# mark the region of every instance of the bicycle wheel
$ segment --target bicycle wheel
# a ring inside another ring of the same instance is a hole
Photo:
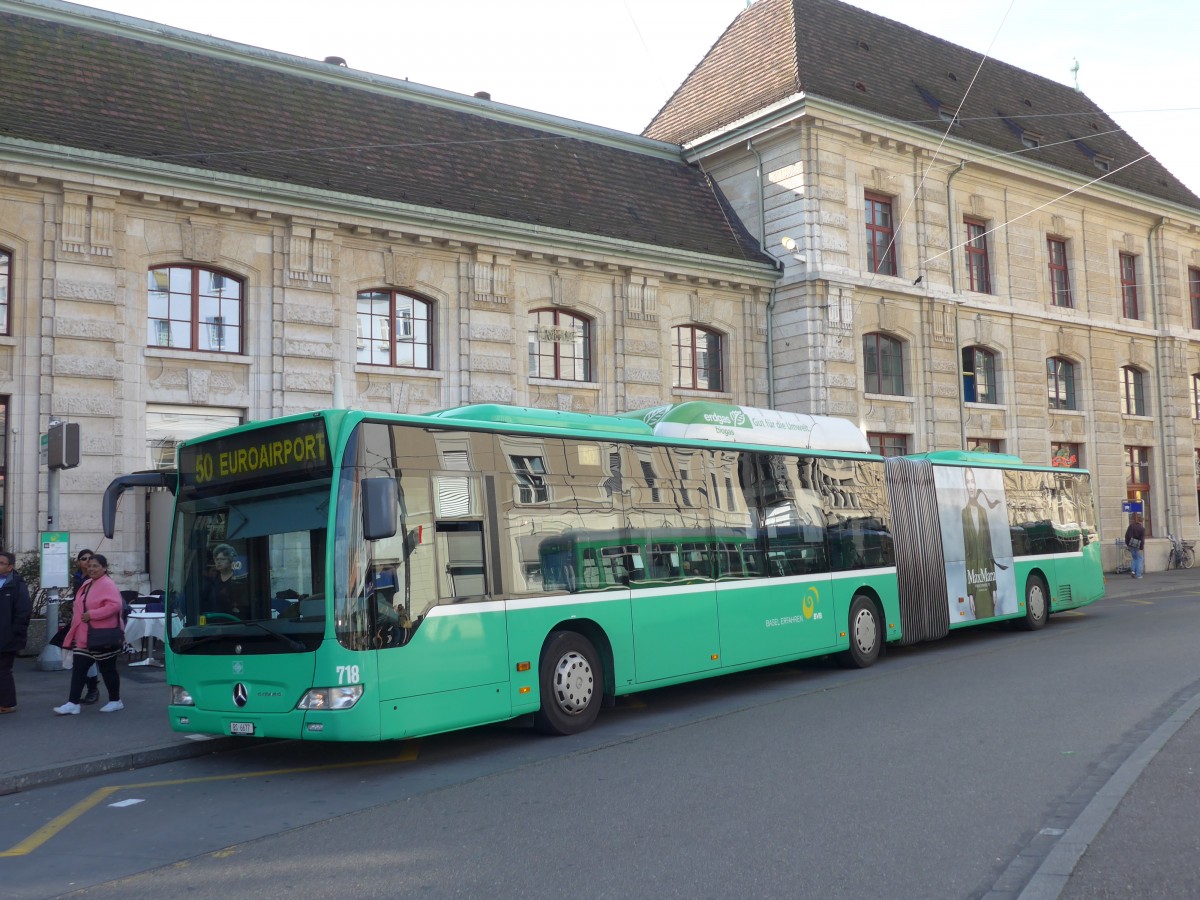
[[[1183,568],[1188,569],[1193,567],[1195,559],[1195,553],[1194,548],[1185,548],[1183,551],[1183,558],[1182,562]]]

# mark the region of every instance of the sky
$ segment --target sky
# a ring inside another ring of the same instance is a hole
[[[437,2],[359,0],[92,0],[84,5],[306,58],[343,57],[351,68],[466,94],[487,90],[494,101],[638,134],[746,4],[746,0],[460,0],[447,7]],[[853,4],[1059,82],[1077,85],[1166,167],[1200,196],[1200,100],[1190,82],[1200,62],[1200,0],[852,0]]]

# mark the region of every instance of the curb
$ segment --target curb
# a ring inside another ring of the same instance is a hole
[[[0,796],[11,794],[106,773],[133,770],[225,751],[246,743],[243,738],[197,736],[187,741],[155,748],[89,758],[51,768],[28,770],[0,776]]]

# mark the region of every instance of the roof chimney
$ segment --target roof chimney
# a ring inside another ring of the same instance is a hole
[[[347,67],[347,63],[345,59],[339,56],[327,56],[324,60],[325,63],[342,67]]]
[[[485,100],[491,100],[491,96],[489,92],[483,91],[477,91],[473,96],[478,99]]]

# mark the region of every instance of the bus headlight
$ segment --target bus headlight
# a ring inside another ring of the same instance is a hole
[[[181,686],[171,685],[170,688],[171,705],[195,706],[195,701],[188,691]]]
[[[313,688],[306,692],[297,705],[297,709],[310,710],[336,710],[352,708],[356,704],[363,694],[363,685],[353,685],[352,686],[325,688]]]

